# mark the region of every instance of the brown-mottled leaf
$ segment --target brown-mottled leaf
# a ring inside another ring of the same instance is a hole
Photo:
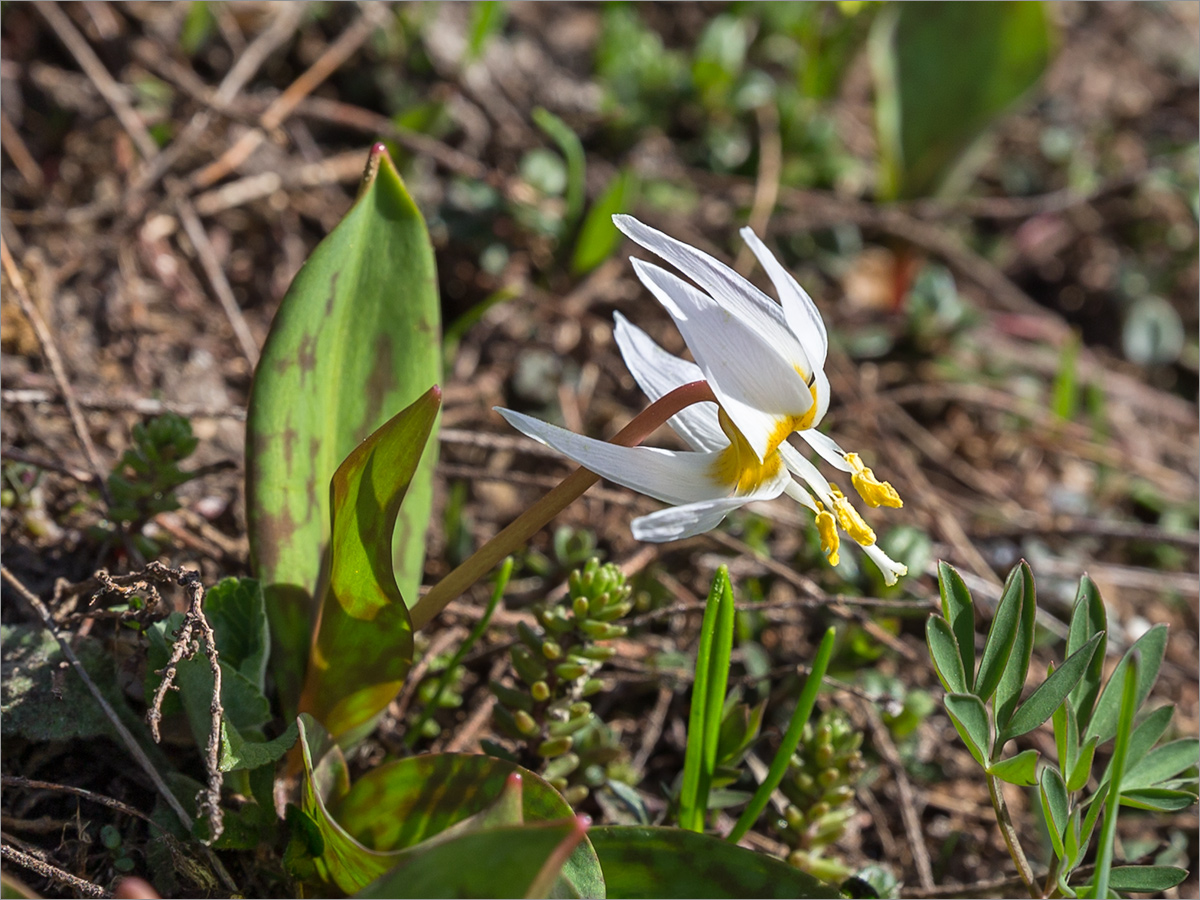
[[[330,527],[328,484],[343,459],[384,421],[425,393],[440,377],[439,304],[432,249],[424,221],[381,144],[372,149],[357,201],[301,268],[278,309],[255,374],[247,418],[247,520],[255,573],[263,584],[273,640],[271,665],[286,709],[294,708],[302,684]],[[393,541],[401,595],[413,596],[420,579],[431,499],[435,441],[431,445],[412,481]]]
[[[332,528],[328,579],[318,617],[300,708],[314,716],[339,742],[350,743],[368,729],[399,690],[411,664],[413,647],[411,620],[392,571],[391,540],[397,513],[431,432],[440,404],[440,390],[436,386],[386,423],[349,455],[334,475],[331,486]]]

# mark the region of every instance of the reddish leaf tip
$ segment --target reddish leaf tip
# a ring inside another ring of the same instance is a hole
[[[583,814],[579,814],[575,816],[576,826],[576,830],[580,833],[586,833],[592,824],[592,819],[589,815]]]
[[[523,782],[523,778],[520,772],[513,772],[508,775],[506,782],[506,787],[510,788],[519,787]]]
[[[378,157],[387,153],[387,148],[383,142],[375,142],[370,149],[370,154],[373,158]]]

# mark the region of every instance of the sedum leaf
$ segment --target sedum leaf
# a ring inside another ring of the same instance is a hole
[[[348,456],[335,473],[331,486],[332,522],[328,581],[319,612],[300,709],[313,715],[339,742],[349,743],[362,735],[398,692],[411,665],[413,649],[412,626],[408,611],[393,574],[391,548],[397,514],[431,433],[440,405],[440,391],[436,386],[382,426]]]
[[[825,884],[775,858],[748,850],[710,836],[673,828],[634,826],[607,826],[592,829],[588,835],[599,856],[604,875],[608,898],[728,898],[749,897],[772,898],[835,898],[841,896],[836,888]]]
[[[440,379],[439,301],[432,248],[423,219],[381,144],[372,148],[359,197],[336,228],[317,247],[295,277],[276,314],[256,370],[247,413],[246,489],[247,525],[255,574],[263,584],[273,641],[272,669],[286,710],[294,710],[303,679],[317,603],[317,588],[330,535],[328,484],[344,458],[391,415],[414,402]],[[423,568],[424,538],[432,501],[432,469],[437,448],[430,446],[411,484],[395,538],[396,576],[402,596],[414,597]]]

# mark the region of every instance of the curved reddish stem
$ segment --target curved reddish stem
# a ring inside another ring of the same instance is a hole
[[[414,630],[423,627],[450,602],[459,596],[507,556],[526,542],[556,515],[599,480],[599,476],[581,466],[440,581],[410,609],[410,614]],[[612,439],[611,443],[626,446],[635,446],[682,409],[699,402],[717,401],[706,380],[684,384],[660,398],[640,413]]]

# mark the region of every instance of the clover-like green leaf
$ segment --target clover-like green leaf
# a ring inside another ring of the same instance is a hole
[[[944,700],[944,704],[953,724],[972,755],[981,766],[987,769],[990,755],[990,725],[987,711],[982,700],[974,694],[948,694]]]
[[[1001,747],[1005,742],[1037,728],[1062,706],[1068,694],[1089,666],[1104,634],[1098,634],[1077,651],[1049,676],[1013,714],[1007,725],[1002,729],[998,743]]]
[[[969,689],[957,640],[948,622],[940,616],[931,615],[927,621],[926,630],[927,643],[932,661],[937,675],[947,693],[968,693]]]
[[[300,708],[314,715],[335,738],[347,744],[363,734],[398,692],[413,660],[412,626],[408,611],[392,572],[392,533],[400,506],[429,438],[440,404],[440,391],[435,387],[383,425],[348,456],[331,480],[332,527],[328,584],[324,592]]]
[[[1071,613],[1067,644],[1067,656],[1071,655],[1096,634],[1105,633],[1107,629],[1107,615],[1101,596],[1094,582],[1085,574],[1081,579]],[[1091,719],[1096,700],[1102,687],[1103,669],[1107,645],[1107,637],[1105,637],[1082,678],[1069,695],[1080,727],[1086,728]]]
[[[1062,860],[1066,855],[1064,838],[1069,822],[1069,806],[1067,790],[1060,773],[1055,767],[1048,766],[1043,769],[1039,781],[1039,795],[1047,827],[1056,856]]]
[[[603,869],[608,898],[730,898],[749,897],[772,898],[833,898],[841,896],[836,888],[825,884],[775,858],[748,850],[706,835],[675,828],[633,826],[607,826],[591,829],[588,835],[599,856]]]
[[[1023,786],[1031,786],[1037,784],[1036,767],[1039,755],[1036,750],[1029,749],[1021,752],[1012,757],[997,762],[988,767],[987,773],[1012,784]]]
[[[1017,706],[1027,677],[1032,653],[1036,610],[1036,595],[1033,577],[1028,563],[1022,560],[1017,567],[1022,584],[1022,598],[1019,624],[1014,637],[1013,645],[996,690],[994,705],[996,726],[1001,732],[1005,729]]]
[[[999,683],[1013,649],[1022,616],[1025,584],[1019,568],[1014,568],[1007,579],[985,643],[974,685],[974,692],[985,704],[991,697]]]
[[[423,219],[381,144],[370,152],[366,174],[356,202],[298,272],[276,314],[255,373],[247,415],[246,491],[247,523],[255,574],[263,585],[273,640],[272,667],[286,712],[291,713],[301,689],[318,602],[317,589],[331,532],[328,484],[345,457],[392,414],[414,402],[440,379],[439,301],[432,248]],[[432,442],[410,484],[394,543],[396,577],[402,596],[413,598],[422,574],[425,534],[432,501],[432,473],[436,449]]]
[[[1166,625],[1160,624],[1151,628],[1132,645],[1115,668],[1097,702],[1094,713],[1083,735],[1084,740],[1095,735],[1101,745],[1116,735],[1121,710],[1123,675],[1134,654],[1140,654],[1139,676],[1135,696],[1135,710],[1140,708],[1157,678],[1165,653],[1168,630]]]
[[[975,673],[975,621],[973,601],[969,591],[958,572],[951,566],[943,561],[939,561],[938,566],[939,589],[943,614],[955,637],[967,682],[973,684]]]

